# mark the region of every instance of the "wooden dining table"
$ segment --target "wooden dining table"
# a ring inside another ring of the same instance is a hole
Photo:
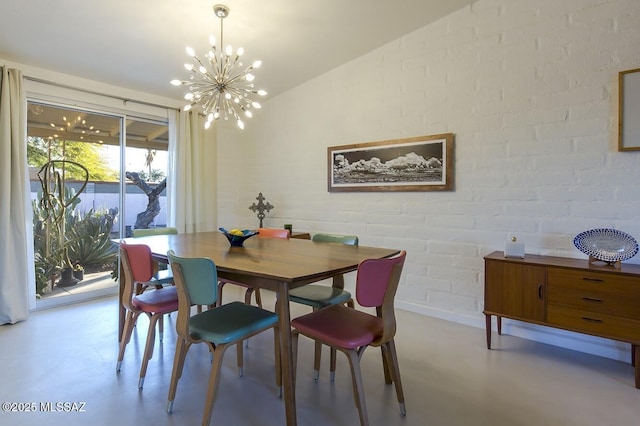
[[[172,249],[179,257],[206,257],[214,260],[219,277],[248,284],[260,288],[274,291],[278,300],[288,300],[289,290],[311,283],[334,277],[356,270],[362,260],[372,258],[387,258],[398,254],[399,250],[393,249],[314,242],[302,239],[259,238],[255,237],[246,240],[243,247],[231,247],[225,236],[219,232],[200,232],[191,234],[161,235],[124,239],[128,244],[145,244],[149,246],[156,260],[167,262],[167,252]],[[297,425],[293,368],[289,303],[277,303],[278,311],[282,362],[283,388],[287,425]],[[124,324],[124,309],[121,308],[119,325],[120,329],[119,338]]]

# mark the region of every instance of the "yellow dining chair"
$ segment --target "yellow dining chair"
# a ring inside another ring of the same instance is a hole
[[[353,309],[354,305],[352,296],[348,291],[344,290],[344,278],[342,274],[333,278],[332,286],[313,284],[308,285],[297,288],[290,291],[289,301],[310,306],[315,311],[336,304],[346,304]],[[342,235],[322,233],[318,233],[313,235],[312,241],[322,243],[336,243],[357,246],[359,242],[357,235]],[[318,381],[321,358],[322,344],[316,340],[314,356],[314,380]],[[332,383],[335,379],[336,357],[336,349],[330,348],[330,380]]]
[[[262,303],[261,294],[259,289],[247,284],[230,280],[222,279],[218,279],[218,292],[217,301],[218,305],[222,305],[223,287],[227,284],[232,284],[246,288],[245,297],[245,304],[251,304],[252,293],[253,295],[255,292],[256,305],[261,308],[263,307]],[[290,237],[290,233],[288,229],[268,228],[259,228],[257,238],[280,238],[287,239]]]
[[[155,341],[155,328],[158,323],[160,342],[163,337],[163,315],[178,310],[178,297],[175,287],[171,286],[156,289],[139,294],[135,294],[134,289],[143,286],[148,286],[152,279],[153,265],[150,248],[141,244],[127,244],[121,241],[120,248],[122,270],[124,274],[124,287],[122,293],[121,303],[126,311],[124,328],[119,350],[116,371],[120,372],[126,347],[130,340],[134,328],[140,315],[145,313],[149,318],[149,325],[138,385],[141,390],[143,386],[148,362],[152,358]]]
[[[242,341],[252,336],[270,329],[274,331],[276,386],[281,389],[282,380],[280,362],[278,323],[278,317],[275,313],[237,301],[213,308],[204,312],[191,315],[191,305],[214,305],[217,297],[216,285],[217,279],[216,266],[210,258],[185,258],[177,256],[170,250],[168,256],[174,276],[179,306],[176,323],[176,329],[178,334],[168,397],[167,412],[172,414],[178,381],[181,377],[187,353],[192,344],[203,343],[207,345],[212,355],[211,369],[202,424],[209,425],[220,379],[222,362],[225,351],[232,345],[237,345],[237,361],[241,377],[243,368],[243,354]],[[252,409],[251,404],[247,404],[245,409]]]
[[[368,346],[381,347],[383,355],[383,366],[386,384],[394,383],[402,417],[406,415],[404,399],[394,338],[396,331],[396,322],[394,310],[394,300],[407,252],[402,251],[397,257],[386,259],[370,259],[362,261],[358,267],[356,281],[356,299],[361,306],[369,308],[376,307],[376,316],[368,313],[339,304],[330,306],[294,319],[291,323],[294,329],[292,333],[292,345],[294,352],[294,371],[296,364],[298,342],[300,334],[330,346],[344,353],[348,358],[351,368],[355,404],[359,412],[360,424],[364,426],[369,424],[360,364],[361,357]]]

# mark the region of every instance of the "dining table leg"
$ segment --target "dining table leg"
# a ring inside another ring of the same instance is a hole
[[[278,310],[280,339],[283,386],[283,394],[286,416],[286,424],[289,426],[295,426],[297,423],[296,413],[295,390],[293,368],[293,361],[291,339],[290,310],[288,301],[289,287],[288,282],[279,282],[277,294],[278,300],[277,306]]]

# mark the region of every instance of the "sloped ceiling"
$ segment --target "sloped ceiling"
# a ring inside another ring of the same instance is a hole
[[[77,0],[23,0],[0,2],[0,58],[24,64],[176,99],[182,99],[183,89],[169,85],[170,80],[187,76],[182,64],[188,60],[184,47],[192,46],[200,57],[208,51],[208,34],[219,35],[220,24],[211,9],[217,0],[119,0],[99,1]],[[276,95],[468,5],[476,0],[225,0],[231,14],[224,21],[224,42],[235,47],[244,47],[246,64],[259,58],[264,65],[255,72],[257,87],[266,89],[271,97]]]

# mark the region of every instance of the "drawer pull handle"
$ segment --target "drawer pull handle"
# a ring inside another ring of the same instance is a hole
[[[582,319],[589,322],[597,323],[601,323],[604,322],[600,319],[597,319],[586,317],[582,317]]]
[[[592,282],[603,282],[604,280],[596,278],[586,277],[582,277],[582,280]]]
[[[543,295],[542,290],[543,292],[543,287],[544,286],[540,285],[538,287],[538,296],[540,300],[543,300]]]
[[[603,303],[604,301],[605,300],[595,298],[587,297],[582,297],[583,300],[588,302],[599,303]]]

